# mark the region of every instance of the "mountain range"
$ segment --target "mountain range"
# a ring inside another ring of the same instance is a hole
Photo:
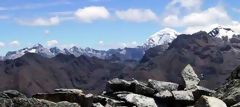
[[[71,54],[75,56],[76,57],[83,55],[91,57],[96,57],[102,59],[110,59],[114,57],[118,57],[118,59],[123,60],[140,60],[144,54],[147,49],[160,45],[168,45],[168,43],[170,43],[176,38],[179,33],[172,29],[167,28],[162,30],[150,36],[147,40],[143,45],[134,47],[132,48],[126,47],[122,49],[116,49],[102,50],[98,50],[90,48],[86,48],[84,49],[80,47],[74,46],[72,48],[68,49],[61,49],[57,47],[47,48],[40,44],[35,45],[32,47],[22,49],[15,51],[8,52],[2,59],[4,60],[11,59],[15,59],[20,57],[27,53],[35,53],[47,58],[51,58],[59,54],[71,55]]]
[[[36,92],[52,92],[57,88],[79,88],[90,92],[99,93],[104,89],[105,81],[114,78],[120,78],[130,80],[133,78],[145,81],[149,79],[161,80],[181,83],[181,71],[187,64],[191,64],[201,80],[200,85],[213,89],[220,84],[224,83],[231,72],[240,62],[240,36],[229,28],[218,27],[209,32],[201,31],[191,34],[182,34],[170,29],[165,29],[158,32],[149,38],[145,44],[134,48],[112,49],[105,51],[96,50],[89,48],[84,49],[77,47],[62,50],[56,47],[48,49],[39,44],[34,46],[31,48],[27,48],[12,52],[9,52],[0,63],[0,90],[15,89],[30,95],[36,94]]]

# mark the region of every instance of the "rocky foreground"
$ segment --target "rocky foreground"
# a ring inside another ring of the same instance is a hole
[[[240,107],[240,70],[240,66],[233,72],[231,76],[225,84],[215,91],[206,88],[199,85],[200,80],[190,65],[187,65],[181,73],[182,79],[184,80],[184,84],[180,84],[169,82],[160,81],[149,79],[147,83],[141,82],[136,80],[128,81],[116,78],[107,82],[106,90],[100,95],[86,94],[80,89],[55,89],[55,93],[40,93],[32,96],[32,98],[28,98],[23,94],[15,90],[10,90],[4,91],[0,93],[0,107],[228,107]]]

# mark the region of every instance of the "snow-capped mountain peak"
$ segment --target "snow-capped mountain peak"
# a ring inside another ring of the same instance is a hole
[[[213,30],[209,32],[209,35],[213,37],[220,37],[218,38],[226,37],[231,38],[237,35],[240,35],[236,33],[232,30],[232,29],[220,26],[217,27],[213,29]]]
[[[45,48],[40,44],[37,44],[32,47],[24,48],[17,51],[12,51],[7,53],[4,59],[15,59],[20,57],[26,54],[27,53],[35,53],[48,57],[52,57],[53,55],[50,51],[49,49]]]
[[[150,36],[151,37],[147,39],[147,43],[144,45],[147,45],[149,47],[153,47],[158,45],[162,45],[170,43],[176,38],[177,38],[177,35],[181,34],[179,33],[178,32],[174,30],[169,28],[164,28],[166,29],[163,29]]]

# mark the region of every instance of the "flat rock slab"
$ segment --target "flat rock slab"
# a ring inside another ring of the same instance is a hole
[[[148,86],[160,92],[161,91],[167,90],[171,91],[178,90],[179,84],[170,82],[159,81],[150,79],[148,81]]]
[[[131,87],[130,89],[131,82],[124,80],[116,78],[114,79],[113,79],[107,82],[106,88],[106,92],[109,93],[120,91],[132,91]]]
[[[152,98],[141,95],[136,94],[132,93],[124,93],[120,94],[117,94],[117,97],[123,100],[127,100],[126,101],[135,105],[138,107],[158,107],[154,99]]]
[[[159,92],[153,96],[157,97],[156,98],[164,100],[168,100],[173,98],[173,94],[171,92],[167,90]]]
[[[182,101],[193,102],[194,101],[194,97],[191,91],[172,91],[172,93],[174,97],[175,100],[178,101]]]
[[[142,83],[136,80],[134,80],[133,82],[132,80],[131,87],[133,90],[132,92],[138,94],[149,96],[152,96],[150,97],[154,96],[155,92],[155,90],[154,89],[147,86],[147,84]]]

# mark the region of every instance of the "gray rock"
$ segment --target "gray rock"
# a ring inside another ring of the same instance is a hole
[[[94,102],[93,107],[105,107],[100,103],[95,103]]]
[[[11,99],[0,98],[0,107],[13,107],[14,104],[13,103]]]
[[[79,107],[81,106],[76,103],[70,103],[66,101],[63,101],[55,104],[57,105],[54,107]]]
[[[161,91],[154,95],[155,98],[162,100],[168,100],[173,99],[173,95],[170,91],[166,90],[165,91]]]
[[[240,79],[240,66],[238,66],[231,74],[231,76],[227,79],[231,80],[236,79]]]
[[[236,104],[235,104],[232,106],[230,107],[240,107],[240,102]]]
[[[195,107],[227,107],[227,105],[221,100],[217,98],[213,97],[205,96],[203,96],[196,102]]]
[[[177,90],[179,86],[180,85],[175,83],[169,82],[158,81],[150,79],[148,81],[148,86],[160,92],[161,91],[167,90],[172,91]]]
[[[240,102],[240,88],[239,90],[240,84],[240,80],[238,79],[232,79],[234,80],[230,80],[224,84],[224,85],[217,89],[215,94],[213,96],[218,98],[224,101],[227,105],[227,106],[231,106],[239,102]]]
[[[131,87],[132,88],[134,93],[148,96],[153,96],[155,94],[155,90],[147,86],[147,84],[142,83],[136,80],[134,80],[133,82],[132,80]]]
[[[113,79],[107,82],[106,88],[106,92],[109,93],[120,91],[132,91],[131,87],[130,89],[131,82],[128,82],[128,81],[116,78],[114,79]]]
[[[45,100],[43,100],[32,98],[15,98],[11,101],[13,101],[14,105],[13,107],[81,107],[78,104],[74,103],[70,103],[65,101],[56,103]]]
[[[185,90],[189,90],[193,89],[197,87],[200,81],[200,80],[197,75],[193,69],[191,65],[188,64],[181,73],[183,79],[185,84],[184,83],[185,89]]]
[[[199,99],[202,95],[206,95],[209,96],[215,93],[217,91],[211,90],[209,89],[201,86],[197,86],[196,89],[191,90],[193,93],[195,100]]]
[[[0,98],[5,98],[10,99],[10,97],[6,94],[2,92],[0,92]]]
[[[88,94],[86,95],[77,90],[72,90],[73,89],[69,90],[63,90],[59,91],[59,90],[55,93],[48,94],[46,93],[40,93],[33,96],[35,98],[39,99],[43,99],[57,103],[59,102],[66,101],[73,103],[77,103],[84,107],[91,107],[93,103],[93,96],[92,94]]]
[[[94,98],[94,102],[97,102],[101,104],[106,107],[106,106],[108,107],[112,107],[123,106],[127,104],[123,101],[116,100],[108,97],[102,96],[95,96]]]
[[[25,95],[16,90],[7,90],[2,92],[8,96],[8,97],[13,98],[27,98]]]
[[[12,100],[14,104],[14,106],[19,107],[52,107],[56,106],[56,104],[52,102],[46,100],[42,100],[33,98],[16,98]]]
[[[194,102],[194,97],[191,91],[172,91],[172,93],[174,97],[175,100],[177,101],[190,102]]]
[[[136,94],[132,93],[122,93],[120,94],[121,93],[117,94],[117,97],[128,102],[129,103],[131,103],[137,106],[138,107],[158,107],[154,99],[152,98],[141,95]]]

